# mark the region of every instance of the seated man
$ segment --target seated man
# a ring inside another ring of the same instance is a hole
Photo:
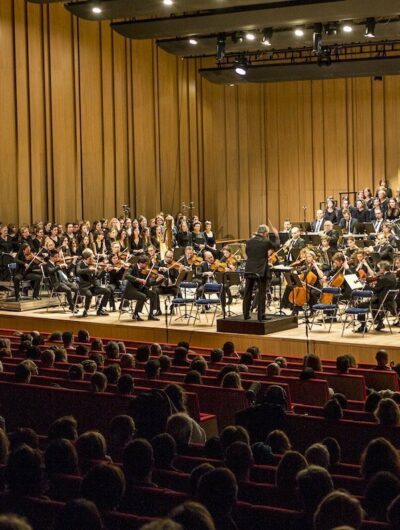
[[[391,266],[389,262],[385,261],[381,261],[379,264],[379,272],[377,276],[377,281],[375,285],[372,289],[374,294],[371,303],[371,307],[374,318],[375,316],[376,331],[382,331],[385,327],[383,320],[384,316],[383,311],[377,311],[386,297],[387,290],[395,290],[397,286],[397,280],[395,275],[391,270]],[[391,297],[387,297],[385,304],[385,309],[395,313],[396,307],[395,300]],[[355,331],[358,333],[364,333],[366,330],[366,326],[365,315],[360,315],[358,318],[361,323],[360,327]],[[368,307],[369,303],[365,302],[360,304],[359,307]]]
[[[160,263],[158,271],[164,278],[163,282],[155,286],[153,290],[157,293],[156,314],[161,314],[161,309],[159,299],[159,295],[171,295],[173,298],[177,296],[179,289],[176,285],[176,281],[179,275],[180,270],[184,268],[181,263],[175,262],[174,264],[173,254],[173,250],[168,250],[165,254],[164,259]]]
[[[33,299],[37,300],[40,299],[39,294],[42,275],[40,268],[40,263],[44,260],[34,255],[31,248],[28,243],[23,243],[15,259],[16,265],[16,272],[13,279],[15,292],[15,297],[16,301],[20,301],[20,286],[22,281],[30,281],[33,289]]]
[[[77,275],[79,278],[80,292],[85,298],[85,306],[82,317],[87,317],[93,295],[102,295],[102,297],[97,312],[97,316],[106,316],[109,314],[104,310],[111,296],[111,291],[109,287],[103,286],[101,284],[99,278],[103,271],[99,272],[93,252],[89,249],[85,249],[82,253],[82,260],[77,266]]]
[[[149,320],[155,321],[160,320],[153,315],[157,304],[157,293],[151,290],[152,274],[148,265],[148,259],[144,256],[140,256],[137,263],[128,271],[124,278],[127,282],[121,303],[123,304],[125,300],[136,300],[137,302],[132,317],[133,320],[142,321],[140,314],[146,301],[150,300]],[[156,280],[164,278],[158,274],[157,270],[153,269],[153,270],[158,276]]]
[[[78,287],[76,283],[70,281],[64,271],[69,267],[60,256],[59,251],[54,249],[50,251],[50,256],[49,260],[44,267],[45,273],[49,280],[49,283],[54,292],[61,293],[65,293],[70,310],[74,312],[74,300],[78,291]]]

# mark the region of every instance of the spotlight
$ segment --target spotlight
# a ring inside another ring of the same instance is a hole
[[[226,38],[225,34],[219,34],[217,38],[217,48],[216,50],[217,60],[220,61],[224,58],[225,54],[226,44]]]
[[[297,27],[296,29],[295,27],[294,34],[298,37],[303,37],[304,35],[304,29],[301,27]]]
[[[250,41],[254,41],[256,38],[255,34],[252,32],[248,32],[245,34],[246,40]]]
[[[198,44],[198,40],[194,38],[190,38],[189,41],[190,44],[194,46]]]
[[[92,11],[94,14],[98,14],[102,13],[102,9],[99,7],[94,7],[93,6]]]
[[[320,54],[322,46],[322,35],[323,27],[321,23],[318,23],[314,25],[313,39],[313,52],[316,54]]]
[[[271,41],[273,33],[273,29],[271,28],[266,28],[263,30],[262,43],[265,46],[271,46]]]
[[[245,57],[241,57],[243,58],[238,58],[235,62],[235,71],[238,75],[243,76],[245,76],[247,73],[248,62]]]
[[[352,28],[351,24],[347,23],[343,25],[342,30],[346,33],[351,33],[353,30],[353,26]]]
[[[236,73],[242,76],[245,76],[247,74],[247,70],[244,65],[238,65],[235,69]]]
[[[163,0],[163,4],[169,6],[173,5],[173,0]]]
[[[368,18],[366,22],[365,32],[364,33],[365,37],[372,38],[376,37],[375,36],[375,29],[376,23],[375,18]]]

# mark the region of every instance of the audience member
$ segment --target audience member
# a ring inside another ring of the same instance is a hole
[[[380,471],[387,471],[400,478],[400,458],[398,453],[394,446],[387,440],[381,437],[369,442],[361,457],[361,474],[367,481]]]
[[[289,439],[285,432],[281,430],[272,430],[266,438],[266,443],[270,446],[273,453],[282,455],[291,450],[291,444]]]
[[[104,527],[98,510],[95,504],[91,501],[82,498],[78,498],[68,502],[62,507],[55,523],[54,530],[104,530]]]
[[[231,514],[236,504],[237,498],[238,488],[234,474],[229,469],[219,468],[208,472],[201,477],[198,484],[197,493],[197,498],[209,511],[213,519],[216,529],[227,530],[236,530],[237,528]]]
[[[321,467],[327,469],[329,468],[330,462],[329,452],[325,445],[318,443],[316,443],[307,448],[305,453],[305,457],[309,465],[313,465]]]
[[[367,486],[364,493],[364,497],[363,506],[368,515],[368,518],[377,521],[386,522],[386,517],[387,509],[390,504],[400,493],[400,479],[387,471],[382,471],[377,473],[372,477]]]
[[[319,505],[314,517],[314,526],[315,530],[331,530],[339,526],[348,526],[356,530],[360,528],[363,521],[363,511],[359,501],[354,497],[345,492],[339,491],[334,491],[325,497]]]
[[[176,471],[176,469],[173,465],[173,462],[177,454],[177,446],[174,438],[169,434],[167,433],[163,433],[156,436],[151,440],[151,444],[153,449],[154,460],[156,469],[160,469]]]
[[[114,510],[118,507],[125,492],[125,481],[123,471],[118,467],[111,464],[97,464],[91,468],[85,476],[82,482],[81,489],[83,497],[95,503],[100,512],[105,512]]]

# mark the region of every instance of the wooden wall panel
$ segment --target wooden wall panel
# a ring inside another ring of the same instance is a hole
[[[19,220],[17,188],[17,140],[16,117],[14,45],[13,34],[13,0],[6,0],[0,3],[0,81],[0,142],[1,148],[0,153],[0,179],[2,191],[0,195],[0,219],[4,222],[15,222]]]
[[[0,78],[0,179],[5,193],[0,194],[0,219],[9,222],[32,222],[41,218],[64,222],[70,219],[108,217],[121,213],[121,204],[130,203],[134,215],[142,213],[151,218],[159,210],[175,212],[192,200],[200,217],[212,219],[217,236],[246,237],[268,218],[277,226],[287,217],[302,221],[306,205],[309,220],[327,195],[375,185],[385,175],[395,189],[400,184],[400,76],[386,77],[383,81],[368,79],[332,80],[233,86],[212,85],[199,77],[198,68],[213,66],[214,59],[181,60],[158,49],[152,41],[137,42],[127,41],[112,31],[107,22],[91,23],[72,18],[62,5],[43,6],[28,4],[23,0],[1,0],[0,5]]]

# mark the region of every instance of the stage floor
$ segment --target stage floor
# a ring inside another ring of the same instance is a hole
[[[243,335],[232,333],[217,333],[215,324],[210,326],[212,316],[208,315],[209,323],[201,315],[201,321],[195,326],[174,320],[167,326],[165,316],[161,316],[159,322],[133,322],[128,314],[123,314],[119,321],[117,312],[105,317],[98,317],[94,314],[84,319],[79,316],[64,312],[60,309],[50,308],[49,310],[41,309],[19,313],[0,311],[0,327],[19,330],[60,331],[68,329],[75,332],[82,328],[88,329],[92,335],[105,337],[165,343],[175,343],[180,340],[188,340],[192,346],[203,347],[220,347],[225,341],[232,340],[238,351],[244,351],[248,346],[257,345],[263,352],[279,355],[302,356],[308,352],[313,352],[325,359],[334,359],[340,354],[351,353],[360,361],[373,362],[376,351],[382,348],[387,350],[393,362],[400,362],[400,340],[398,328],[393,328],[393,335],[387,329],[382,332],[371,331],[363,337],[354,333],[349,329],[345,331],[345,335],[341,338],[341,324],[333,324],[331,332],[321,326],[315,326],[310,333],[307,341],[305,325],[300,323],[298,328],[274,333],[266,336],[252,335]],[[239,315],[241,308],[239,304],[231,308]]]

